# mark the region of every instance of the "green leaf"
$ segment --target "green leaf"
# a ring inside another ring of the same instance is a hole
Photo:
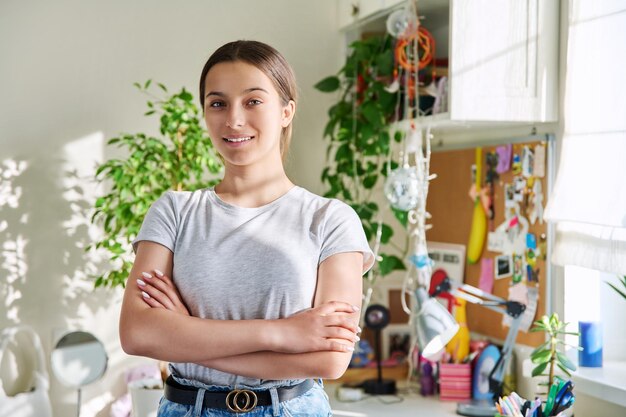
[[[387,275],[394,270],[405,270],[406,268],[404,264],[401,259],[393,255],[381,254],[382,259],[379,263],[380,273],[383,276]]]
[[[541,375],[547,367],[548,365],[547,361],[546,363],[542,363],[536,366],[532,371],[532,377],[535,377]]]
[[[564,372],[567,376],[571,376],[570,370],[561,364],[562,363],[557,362],[556,364],[559,369]]]
[[[531,353],[531,355],[535,354],[539,352],[548,348],[550,344],[550,341],[546,341],[539,346],[534,349]]]
[[[388,225],[383,223],[382,225],[381,242],[381,243],[385,244],[389,242],[390,239],[393,235],[393,229]]]
[[[145,90],[149,88],[147,87],[149,87],[151,83],[151,79],[148,79],[145,83],[143,89]]]
[[[552,353],[550,350],[540,350],[540,351],[532,353],[530,357],[531,357],[531,361],[536,364],[544,363],[549,361],[551,357]]]
[[[557,356],[558,360],[562,365],[571,370],[574,371],[576,370],[576,367],[574,363],[565,355],[559,352],[557,352]]]
[[[157,83],[158,86],[166,93],[168,92],[166,86],[161,83]]]
[[[313,86],[318,90],[324,92],[333,92],[338,89],[340,85],[340,81],[338,77],[334,76],[329,76],[320,81]]]
[[[395,208],[392,207],[392,210],[395,216],[405,229],[407,228],[408,224],[408,212],[406,211],[399,210]]]
[[[364,188],[369,189],[373,188],[377,181],[378,177],[377,175],[373,175],[369,176],[366,176],[363,180],[363,184]]]

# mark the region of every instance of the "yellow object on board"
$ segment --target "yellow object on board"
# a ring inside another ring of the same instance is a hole
[[[480,259],[483,249],[487,233],[487,216],[480,200],[480,193],[479,192],[474,200],[474,206],[471,229],[467,249],[467,259],[470,264],[474,264]],[[476,150],[476,179],[475,184],[476,190],[480,190],[481,186],[480,176],[482,171],[482,148],[478,147]]]
[[[446,351],[452,358],[455,363],[460,363],[469,355],[470,345],[470,333],[467,326],[466,311],[466,300],[460,298],[456,298],[455,308],[454,313],[455,319],[460,326],[458,331],[446,346]]]

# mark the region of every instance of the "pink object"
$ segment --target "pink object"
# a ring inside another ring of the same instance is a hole
[[[481,271],[479,283],[479,288],[484,291],[488,293],[492,293],[494,282],[494,265],[493,258],[482,258],[481,265]]]
[[[463,364],[441,363],[439,367],[440,397],[441,401],[457,401],[471,398],[471,363]]]

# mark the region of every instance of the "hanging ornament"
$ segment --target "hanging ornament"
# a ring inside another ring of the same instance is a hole
[[[406,8],[397,10],[389,15],[386,22],[386,28],[388,33],[392,36],[398,39],[404,39],[417,30],[419,23],[416,15]]]
[[[392,207],[404,211],[408,211],[418,206],[420,195],[420,182],[415,167],[410,167],[407,162],[401,167],[394,170],[389,174],[384,186],[385,195]]]

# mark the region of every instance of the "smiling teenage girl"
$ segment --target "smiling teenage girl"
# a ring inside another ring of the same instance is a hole
[[[283,160],[289,146],[292,122],[296,108],[296,86],[292,68],[274,48],[256,41],[236,41],[218,48],[206,63],[200,78],[200,99],[211,139],[225,166],[224,178],[216,187],[190,192],[167,192],[151,206],[133,246],[137,256],[124,295],[120,324],[120,336],[124,352],[169,361],[171,373],[159,408],[158,417],[229,415],[246,411],[246,416],[328,416],[331,410],[318,378],[338,378],[346,370],[359,330],[357,325],[362,286],[361,277],[375,262],[355,210],[339,200],[323,198],[293,184],[284,172]]]

